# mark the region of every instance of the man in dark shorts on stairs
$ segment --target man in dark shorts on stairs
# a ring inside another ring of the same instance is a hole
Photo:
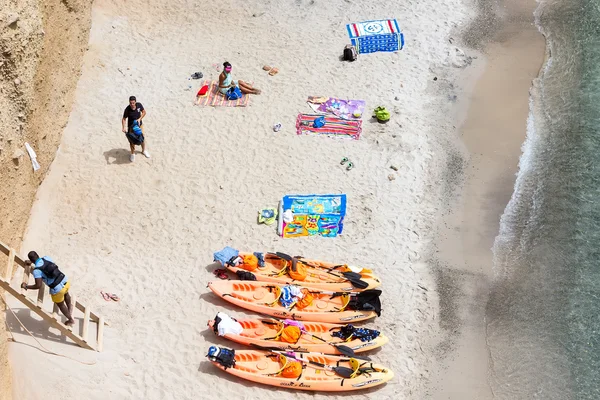
[[[130,144],[130,148],[131,152],[130,157],[130,161],[133,162],[135,158],[134,152],[136,145],[141,145],[142,149],[142,153],[145,157],[150,158],[150,154],[146,149],[146,145],[143,130],[142,120],[145,116],[146,112],[142,104],[137,101],[135,96],[130,96],[129,100],[129,104],[124,111],[122,121],[122,130],[125,134]]]

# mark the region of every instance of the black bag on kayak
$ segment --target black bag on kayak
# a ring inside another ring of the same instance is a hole
[[[210,361],[216,362],[223,366],[226,369],[235,366],[236,361],[235,358],[235,350],[226,348],[221,348],[217,346],[210,346],[207,356]]]
[[[332,336],[337,337],[345,341],[349,340],[350,338],[355,339],[359,339],[363,342],[367,342],[373,340],[379,336],[380,336],[380,332],[376,330],[365,328],[356,328],[351,324],[340,327],[338,331],[332,331],[339,328],[332,328],[330,329]]]
[[[245,280],[256,281],[256,276],[252,273],[247,271],[239,270],[238,270],[237,269],[236,274],[240,280]]]
[[[337,292],[330,297],[333,298],[340,296],[350,296],[347,304],[344,308],[361,311],[374,311],[377,313],[377,317],[381,315],[381,303],[379,297],[383,291],[375,289],[372,289],[357,293]]]
[[[355,296],[351,296],[350,301],[348,307],[355,310],[374,311],[377,313],[377,317],[381,315],[381,303],[379,297],[383,291],[375,289],[371,290],[367,290],[359,293]]]

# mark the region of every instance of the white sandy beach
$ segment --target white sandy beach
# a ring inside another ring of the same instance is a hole
[[[95,353],[46,338],[48,329],[28,318],[40,340],[53,351],[95,364],[90,367],[13,342],[9,349],[15,399],[172,399],[211,398],[249,399],[326,397],[261,386],[239,380],[214,368],[204,357],[211,343],[239,347],[216,337],[205,325],[219,311],[228,310],[233,316],[245,314],[213,295],[205,286],[213,278],[212,253],[228,245],[242,250],[263,251],[278,250],[307,257],[368,266],[383,278],[383,316],[367,324],[390,335],[390,343],[371,356],[394,371],[394,381],[364,393],[359,398],[422,399],[435,359],[430,350],[436,343],[438,302],[434,281],[424,261],[440,209],[441,179],[446,155],[441,149],[454,129],[450,121],[440,122],[450,107],[448,80],[456,48],[448,40],[474,13],[460,0],[399,1],[385,0],[374,3],[354,1],[223,1],[208,5],[192,1],[142,1],[99,0],[94,3],[90,39],[72,110],[56,159],[38,192],[20,254],[32,249],[52,257],[72,279],[72,292],[108,319],[103,353]],[[333,239],[280,239],[273,228],[255,223],[258,208],[275,204],[285,194],[346,193],[349,201],[343,236]],[[368,103],[359,142],[295,135],[295,118],[299,112],[310,112],[305,99],[310,95],[363,99]],[[406,48],[400,52],[361,55],[356,63],[339,62],[342,49],[349,41],[344,27],[349,22],[396,17],[406,35]],[[191,73],[201,70],[207,78],[216,79],[222,61],[232,62],[234,78],[253,82],[264,94],[252,97],[247,108],[203,108],[192,105],[199,81],[187,81]],[[144,123],[150,160],[138,153],[134,163],[129,163],[127,142],[120,130],[121,115],[131,94],[148,110]],[[381,104],[393,112],[391,123],[382,126],[369,120],[370,110]],[[106,303],[99,294],[103,290],[119,294],[121,303]],[[354,170],[346,171],[338,162],[345,156],[354,161]],[[272,77],[261,69],[264,64],[278,67],[281,73]],[[36,345],[26,334],[15,333],[16,341]],[[276,134],[270,127],[280,121],[283,129]],[[25,314],[17,302],[10,305]],[[47,390],[59,384],[60,390]]]

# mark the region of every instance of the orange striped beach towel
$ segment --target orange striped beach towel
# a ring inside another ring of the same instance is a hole
[[[249,95],[243,94],[241,98],[237,100],[227,100],[225,96],[218,92],[218,81],[205,81],[201,83],[201,87],[205,85],[209,85],[209,89],[206,95],[198,98],[197,105],[204,106],[210,106],[217,107],[215,106],[234,107],[244,107],[248,105],[249,101]]]

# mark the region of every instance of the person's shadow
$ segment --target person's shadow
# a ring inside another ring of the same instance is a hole
[[[103,153],[107,164],[117,164],[117,165],[130,163],[129,159],[130,151],[126,149],[120,148],[116,148],[110,150]]]

